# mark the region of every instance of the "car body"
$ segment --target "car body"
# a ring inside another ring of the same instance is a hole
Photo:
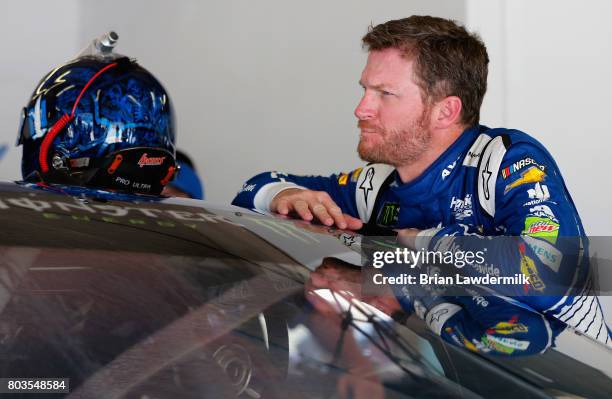
[[[228,206],[218,206],[203,201],[120,194],[82,188],[5,182],[0,184],[0,378],[70,378],[69,392],[51,394],[47,397],[91,398],[318,397],[521,397],[609,397],[612,392],[612,350],[567,329],[539,354],[530,356],[500,356],[472,351],[436,336],[417,316],[397,322],[371,306],[337,291],[318,292],[330,305],[331,312],[321,312],[309,301],[305,286],[311,273],[328,258],[355,264],[360,261],[359,234],[259,214]]]

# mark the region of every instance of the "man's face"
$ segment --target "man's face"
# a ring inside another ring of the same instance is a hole
[[[423,102],[420,89],[414,81],[413,61],[403,58],[398,49],[390,48],[369,53],[367,63],[361,75],[360,83],[364,89],[364,94],[355,111],[361,133],[357,152],[363,160],[370,162],[386,163],[397,167],[414,163],[429,146],[430,141],[429,118],[429,108]]]

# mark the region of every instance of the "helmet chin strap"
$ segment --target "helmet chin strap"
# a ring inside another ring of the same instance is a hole
[[[122,150],[109,154],[104,158],[98,159],[95,167],[88,170],[96,172],[88,178],[85,175],[80,185],[101,188],[108,190],[154,195],[158,195],[166,184],[173,178],[176,170],[176,162],[172,153],[167,150],[151,147],[137,147]]]
[[[104,67],[91,77],[79,94],[74,104],[70,115],[65,114],[52,126],[42,141],[39,153],[39,162],[42,174],[45,174],[49,172],[48,156],[50,146],[55,138],[65,127],[69,122],[73,120],[77,106],[88,87],[103,73],[110,68],[116,67],[119,63],[115,62]]]

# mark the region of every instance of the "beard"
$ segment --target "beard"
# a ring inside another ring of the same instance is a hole
[[[359,144],[357,150],[361,159],[367,162],[380,163],[388,164],[397,167],[411,164],[418,160],[425,151],[429,148],[431,139],[431,133],[426,124],[429,112],[426,108],[419,118],[411,123],[407,126],[396,128],[386,128],[382,126],[374,125],[367,121],[358,121],[358,128],[372,129],[376,132],[361,134]]]

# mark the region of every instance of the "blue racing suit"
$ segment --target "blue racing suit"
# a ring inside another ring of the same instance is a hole
[[[413,298],[415,304],[414,309],[418,316],[424,319],[430,329],[446,341],[473,351],[494,355],[509,356],[522,356],[543,353],[555,344],[555,339],[567,326],[553,317],[548,317],[533,310],[519,302],[508,298],[502,298],[490,295],[479,295],[476,290],[466,288],[466,295],[447,297],[430,308],[425,305],[429,302],[422,297]]]
[[[606,343],[611,340],[597,297],[593,294],[588,261],[588,242],[577,211],[555,162],[547,150],[535,139],[520,131],[501,128],[492,129],[480,125],[467,129],[424,173],[405,185],[392,165],[370,164],[352,171],[328,176],[300,176],[275,172],[262,173],[248,180],[231,203],[245,208],[268,211],[270,202],[277,193],[288,188],[303,188],[326,191],[346,214],[359,218],[365,223],[364,231],[374,232],[380,229],[415,228],[422,230],[417,237],[417,248],[439,249],[445,237],[480,237],[507,236],[517,237],[517,245],[510,245],[507,240],[496,245],[490,242],[484,265],[463,268],[465,273],[476,275],[514,276],[519,272],[529,277],[530,285],[504,291],[502,295],[513,297],[536,310],[553,316],[596,340]],[[473,250],[475,239],[461,244],[464,250]]]

